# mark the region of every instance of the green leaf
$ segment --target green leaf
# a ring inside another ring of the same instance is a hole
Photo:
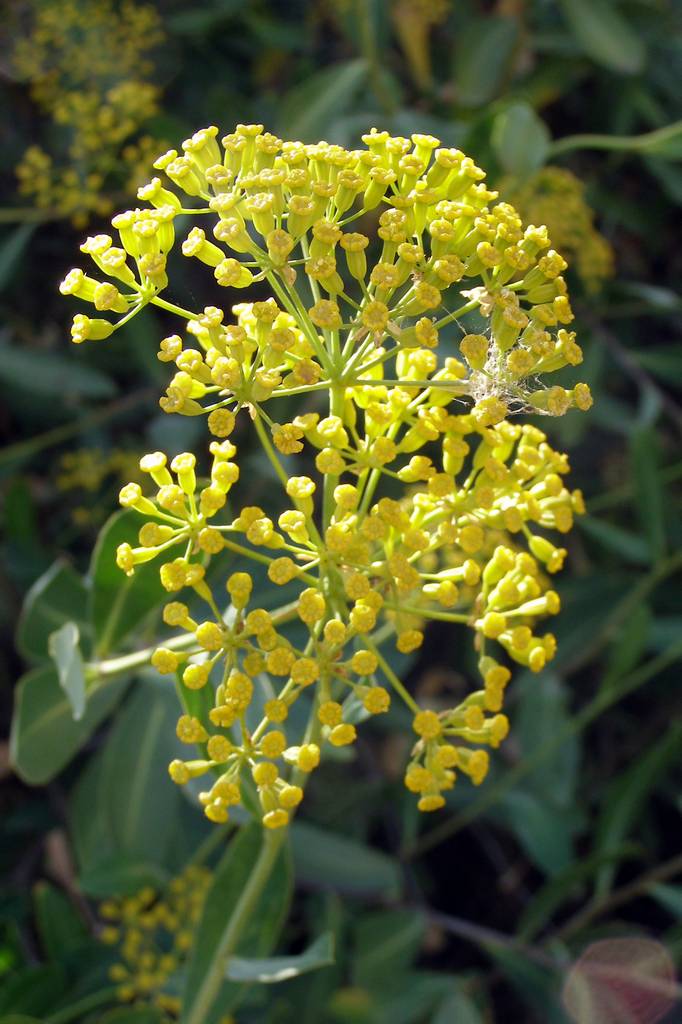
[[[334,939],[331,932],[326,932],[317,938],[303,953],[296,955],[265,958],[250,958],[232,957],[228,964],[227,977],[233,981],[243,983],[255,983],[270,984],[284,982],[305,973],[331,965],[334,961]]]
[[[68,621],[76,622],[81,632],[87,631],[86,613],[87,591],[81,578],[68,563],[59,560],[33,584],[26,597],[19,620],[16,639],[17,646],[23,657],[30,661],[49,659],[48,642],[50,634]]]
[[[159,580],[159,564],[155,561],[138,566],[132,576],[126,576],[116,565],[116,549],[124,541],[136,546],[138,533],[143,521],[138,513],[130,508],[114,514],[101,529],[93,554],[89,574],[91,582],[90,610],[97,652],[99,657],[117,648],[126,637],[137,628],[148,613],[162,602],[167,595]]]
[[[86,365],[81,365],[75,356],[43,351],[37,352],[29,347],[19,348],[3,344],[0,348],[0,381],[10,388],[29,393],[34,397],[54,399],[55,394],[59,394],[61,403],[70,396],[94,399],[107,399],[116,394],[116,386],[110,378],[101,372]]]
[[[671,763],[679,759],[680,743],[682,736],[682,722],[672,723],[667,733],[622,773],[608,789],[604,798],[601,816],[598,822],[595,835],[595,851],[601,852],[611,850],[625,839],[638,820],[652,790]],[[598,873],[595,888],[595,895],[600,898],[606,895],[610,889],[615,875],[615,867],[606,864]]]
[[[263,839],[263,828],[255,823],[242,828],[230,842],[226,852],[215,871],[212,885],[208,893],[187,969],[183,1000],[181,1024],[191,1017],[194,1006],[228,921],[237,904],[260,852]],[[279,853],[275,866],[252,914],[249,926],[237,947],[236,954],[242,957],[264,957],[270,953],[277,939],[290,904],[292,885],[291,861],[288,850],[285,846]],[[240,989],[226,981],[216,1002],[223,1014],[229,1010]]]
[[[558,808],[550,806],[530,793],[519,789],[507,792],[498,805],[498,812],[507,826],[514,834],[533,862],[548,874],[554,875],[566,868],[573,860],[573,836],[577,826],[576,815],[572,808]]]
[[[641,350],[631,353],[639,365],[668,384],[682,384],[682,345],[673,343],[666,346],[653,346],[645,350]]]
[[[89,937],[86,927],[67,896],[54,886],[42,881],[36,884],[33,891],[35,918],[43,952],[48,959],[58,961],[67,953],[78,948],[88,941]]]
[[[592,516],[585,515],[578,518],[577,524],[583,531],[604,547],[629,562],[639,565],[649,566],[651,562],[651,557],[648,544],[641,536],[614,524]]]
[[[538,676],[525,673],[516,681],[516,693],[519,699],[514,722],[514,733],[524,759],[531,757],[545,742],[548,736],[559,735],[570,719],[566,689],[559,676],[547,671]],[[529,775],[524,787],[551,805],[558,806],[568,806],[574,798],[579,766],[579,744],[576,736],[568,736],[536,770]]]
[[[50,635],[48,642],[48,650],[56,666],[59,683],[71,706],[74,721],[80,721],[84,714],[86,703],[86,687],[85,670],[79,644],[80,636],[78,626],[73,622],[68,622]]]
[[[20,1018],[21,1014],[39,1014],[41,1018],[52,1012],[52,1007],[62,997],[65,981],[63,970],[55,964],[25,968],[14,972],[10,978],[3,978],[3,983],[0,989],[0,1015],[14,1010]]]
[[[630,438],[630,453],[637,511],[642,531],[647,538],[651,557],[655,563],[664,557],[666,544],[664,504],[664,491],[658,464],[658,439],[653,427],[643,427],[634,431]]]
[[[455,992],[444,1000],[439,1006],[435,1014],[429,1024],[484,1024],[484,1018],[473,1000],[463,992]]]
[[[127,1007],[115,1009],[97,1017],[97,1024],[161,1024],[166,1018],[162,1017],[160,1012],[149,1006],[140,1006],[136,1007]]]
[[[616,5],[608,0],[560,0],[564,16],[576,40],[585,54],[606,68],[626,74],[634,74],[642,70],[646,57],[646,52],[640,36],[629,24]]]
[[[602,853],[597,853],[569,866],[563,871],[543,885],[533,897],[521,916],[517,931],[518,937],[525,942],[532,941],[563,903],[572,897],[577,886],[589,880],[601,866],[608,864],[618,864],[625,859],[635,857],[638,849],[632,844],[623,843],[616,849]]]
[[[0,293],[12,280],[15,273],[21,265],[24,252],[37,228],[37,223],[23,223],[14,228],[3,240],[0,244]]]
[[[168,774],[168,763],[184,752],[176,737],[177,703],[172,686],[157,676],[146,677],[138,682],[117,717],[106,743],[99,782],[99,799],[107,811],[114,852],[145,862],[163,864],[176,822],[183,796]]]
[[[659,883],[652,886],[649,890],[649,894],[674,917],[682,920],[682,885],[672,885]]]
[[[169,873],[157,864],[140,861],[123,854],[117,854],[100,861],[79,875],[79,888],[87,895],[94,899],[132,896],[143,888],[150,887],[158,891],[164,888],[170,879]]]
[[[359,94],[367,79],[367,65],[363,58],[337,63],[306,78],[304,82],[289,91],[282,104],[282,129],[286,137],[299,139],[305,142],[312,142],[328,134],[329,122],[350,108],[353,99]]]
[[[118,702],[129,681],[119,678],[104,681],[91,689],[85,713],[79,721],[74,720],[69,702],[60,686],[55,669],[51,666],[42,666],[31,671],[22,677],[17,686],[10,741],[10,759],[17,773],[25,782],[36,785],[44,784],[54,777],[72,758]]]
[[[455,49],[454,78],[457,101],[463,107],[479,107],[493,99],[497,94],[508,71],[519,35],[519,24],[515,18],[497,16],[485,16],[469,20],[459,34]]]
[[[528,103],[518,102],[511,105],[494,118],[491,139],[494,151],[503,169],[516,176],[531,174],[545,163],[550,143],[550,134],[545,124]]]
[[[402,909],[395,909],[364,915],[360,918],[354,930],[354,960],[353,981],[359,988],[374,988],[395,976],[395,972],[408,969],[416,958],[423,941],[425,930],[425,921],[423,915],[417,911]]]
[[[401,890],[401,879],[399,867],[390,857],[357,841],[297,820],[292,827],[292,849],[297,878],[310,885],[327,889],[331,888],[350,894],[396,896]]]

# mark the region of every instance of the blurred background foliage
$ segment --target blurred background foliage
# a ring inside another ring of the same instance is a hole
[[[315,777],[293,837],[293,866],[284,863],[252,946],[302,954],[296,970],[319,969],[278,985],[225,986],[225,1006],[239,1021],[269,1024],[465,1024],[567,1021],[560,994],[569,966],[596,939],[648,934],[682,959],[681,743],[679,679],[682,638],[681,608],[682,252],[676,243],[682,202],[682,8],[673,0],[156,0],[13,0],[0,56],[3,205],[0,209],[0,492],[2,526],[0,584],[0,701],[7,730],[16,682],[28,666],[48,686],[45,638],[66,611],[77,618],[87,598],[82,580],[96,536],[142,450],[191,448],[200,425],[158,412],[155,383],[165,379],[154,352],[167,327],[162,313],[147,311],[109,346],[68,348],[68,310],[56,286],[72,265],[83,230],[104,231],[107,215],[134,202],[134,187],[151,176],[151,158],[204,124],[261,121],[283,137],[347,144],[374,123],[396,134],[427,131],[471,154],[529,222],[548,223],[555,246],[570,260],[570,287],[595,405],[588,414],[541,424],[571,455],[573,485],[584,488],[588,510],[569,539],[570,567],[563,575],[558,657],[540,677],[520,676],[511,686],[512,733],[482,788],[456,787],[445,811],[419,821],[399,781],[408,742],[399,713],[365,730],[354,761],[331,762]],[[76,728],[66,707],[47,698],[22,781],[8,769],[8,743],[2,745],[2,887],[0,891],[0,1020],[148,1024],[174,1012],[173,973],[192,955],[193,921],[209,875],[229,905],[229,880],[249,853],[249,830],[221,861],[222,839],[167,780],[165,764],[173,755],[172,694],[151,675],[111,686]],[[437,707],[469,684],[470,668],[458,630],[443,625],[402,673],[422,701]],[[150,950],[157,975],[135,974],[144,1008],[116,1010],[116,949],[126,957],[126,940]],[[249,457],[255,498],[263,499],[269,471],[255,451]],[[211,303],[186,267],[183,285],[196,304]],[[119,632],[131,649],[142,642],[131,630],[153,597]],[[90,576],[108,578],[102,554],[91,563]]]

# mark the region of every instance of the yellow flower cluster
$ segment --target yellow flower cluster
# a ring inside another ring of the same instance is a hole
[[[597,291],[606,279],[613,275],[614,255],[611,245],[594,225],[594,212],[585,200],[585,184],[568,169],[551,166],[546,166],[524,181],[507,180],[501,184],[501,191],[517,208],[525,222],[546,224],[557,249],[572,262],[586,289],[591,292]]]
[[[117,947],[120,960],[111,966],[109,973],[112,981],[116,983],[118,998],[123,1002],[156,1006],[164,1015],[164,1019],[175,1019],[180,1010],[180,1000],[167,982],[183,965],[191,949],[212,876],[210,869],[197,865],[191,865],[171,881],[165,892],[160,894],[151,888],[144,888],[134,896],[118,900],[107,900],[99,906],[99,916],[104,920],[99,939],[106,944]]]
[[[144,516],[137,546],[121,545],[117,562],[124,571],[162,555],[161,582],[174,599],[164,609],[164,622],[182,633],[157,649],[152,662],[161,673],[179,673],[182,687],[210,695],[204,712],[181,715],[178,738],[199,747],[200,757],[172,763],[170,776],[180,784],[211,772],[211,785],[199,796],[208,818],[221,823],[254,782],[266,827],[285,826],[325,745],[353,744],[360,720],[389,710],[392,690],[413,712],[416,742],[404,780],[423,810],[436,810],[460,771],[478,785],[488,772],[488,747],[497,747],[509,729],[501,708],[512,662],[539,672],[555,653],[555,637],[537,633],[538,622],[559,612],[559,598],[548,582],[566,555],[543,531],[568,532],[583,507],[581,494],[566,489],[567,457],[553,450],[541,429],[510,418],[521,411],[558,415],[592,404],[587,385],[543,387],[536,378],[582,361],[562,273],[566,265],[541,227],[523,229],[519,214],[483,184],[484,173],[466,155],[422,134],[400,139],[372,129],[360,150],[283,141],[255,125],[240,125],[219,144],[215,126],[200,131],[154,165],[197,206],[189,211],[206,226],[192,226],[181,251],[209,267],[217,288],[242,289],[267,281],[271,297],[233,306],[231,319],[219,305],[192,312],[161,298],[174,218],[185,207],[159,176],[138,192],[151,206],[114,217],[122,247],[103,235],[81,246],[113,284],[71,270],[61,289],[123,316],[117,321],[76,316],[73,340],[106,338],[149,302],[183,318],[184,332],[163,339],[157,357],[175,368],[161,406],[168,413],[208,417],[211,462],[207,475],[198,474],[195,454],[146,454],[139,465],[156,487],[148,497],[136,483],[122,488],[121,502]],[[389,638],[401,654],[418,650],[429,620],[463,624],[473,631],[482,681],[458,707],[441,713],[419,707],[380,649]],[[236,446],[231,439],[240,418],[252,426],[283,487],[277,512],[233,501],[240,488]],[[206,580],[206,566],[225,549],[264,566],[273,587],[287,586],[288,602],[271,612],[252,601],[253,577],[244,571],[228,576],[226,609]],[[314,712],[304,737],[288,730],[289,711],[306,690]],[[264,675],[274,687],[259,724],[253,727],[254,679]],[[174,596],[185,588],[208,608],[204,621]],[[304,626],[304,640],[293,643],[286,628],[292,621]],[[458,326],[466,314],[478,315],[473,332]],[[304,474],[296,474],[290,456],[299,456]]]
[[[58,127],[64,140],[64,154],[51,154],[38,145],[28,147],[17,169],[21,194],[32,197],[37,206],[57,216],[71,217],[78,226],[86,223],[90,216],[107,214],[113,205],[107,193],[121,176],[121,163],[128,176],[139,181],[141,161],[148,171],[150,145],[143,140],[121,150],[123,146],[156,111],[159,89],[148,80],[153,66],[144,56],[162,41],[161,21],[154,7],[127,0],[120,4],[107,0],[33,0],[29,25],[19,28],[12,58],[15,73],[30,83],[31,95],[41,110]]]

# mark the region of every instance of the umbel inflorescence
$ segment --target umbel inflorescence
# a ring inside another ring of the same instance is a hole
[[[108,338],[149,302],[177,314],[182,327],[161,342],[158,358],[175,368],[161,406],[168,413],[208,417],[210,466],[193,454],[146,454],[140,463],[153,488],[147,496],[137,483],[122,488],[121,503],[140,512],[139,546],[121,545],[116,560],[125,573],[155,558],[170,598],[163,620],[176,634],[156,650],[152,662],[161,673],[179,673],[182,692],[208,697],[178,719],[178,737],[200,749],[200,756],[170,764],[171,777],[180,785],[204,774],[209,780],[200,796],[208,818],[221,823],[254,780],[265,826],[285,826],[325,745],[352,745],[359,719],[386,712],[394,695],[412,710],[415,741],[404,780],[424,811],[440,808],[459,771],[478,785],[488,772],[488,747],[497,747],[509,729],[501,705],[512,662],[539,672],[555,653],[554,636],[537,632],[540,621],[560,610],[549,576],[561,568],[565,553],[544,531],[568,532],[583,500],[563,484],[569,460],[551,448],[543,432],[510,414],[536,411],[556,415],[592,404],[587,385],[543,387],[538,378],[581,361],[562,272],[566,266],[541,227],[523,228],[517,212],[484,186],[484,173],[466,155],[422,134],[400,139],[375,130],[363,136],[363,149],[283,141],[256,125],[240,125],[218,144],[216,127],[206,128],[155,162],[160,174],[137,193],[149,205],[114,217],[120,246],[108,235],[91,236],[81,247],[98,268],[97,278],[73,269],[60,287],[111,317],[75,316],[73,341]],[[381,650],[387,642],[406,654],[419,648],[430,620],[465,624],[472,630],[481,682],[457,707],[443,712],[419,708]],[[162,298],[176,217],[187,214],[197,221],[182,243],[182,253],[210,268],[212,289],[241,289],[258,300],[188,311]],[[283,489],[278,514],[240,502],[239,463],[233,436],[254,429]],[[273,587],[295,588],[295,599],[270,612],[252,600],[252,574],[234,571],[220,588],[206,582],[210,560],[226,549],[265,567]],[[275,687],[258,726],[247,729],[246,717],[260,673]],[[291,737],[289,711],[303,693],[313,709],[306,734]],[[458,320],[477,310],[482,329],[465,335]],[[190,614],[182,591],[205,611]],[[291,622],[298,622],[297,643],[287,635]]]

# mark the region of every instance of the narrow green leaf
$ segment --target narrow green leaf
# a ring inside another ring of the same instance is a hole
[[[263,827],[254,823],[241,829],[230,842],[226,852],[215,871],[212,885],[208,893],[187,969],[183,1000],[181,1024],[189,1019],[222,935],[258,857],[263,839]],[[291,858],[285,846],[279,853],[277,861],[253,914],[250,926],[236,950],[237,955],[242,957],[264,957],[270,953],[276,942],[290,903],[292,886]],[[240,989],[226,980],[216,1003],[223,1014],[229,1010]]]
[[[74,721],[80,721],[84,714],[86,703],[86,689],[85,670],[79,644],[80,636],[78,626],[73,622],[68,622],[50,635],[48,642],[48,650],[56,666],[59,683],[71,706]]]
[[[643,69],[646,53],[641,37],[631,26],[615,4],[607,0],[560,0],[563,13],[573,35],[583,51],[597,63],[612,70],[627,74],[635,74]]]
[[[251,983],[272,984],[286,981],[305,973],[328,966],[334,962],[334,938],[330,932],[326,932],[315,940],[303,953],[296,955],[265,958],[250,958],[232,957],[228,963],[227,976],[230,980],[242,983]]]
[[[161,603],[167,595],[159,580],[159,565],[156,561],[138,566],[132,576],[126,576],[116,565],[116,549],[124,541],[136,546],[138,533],[143,520],[134,510],[124,510],[114,514],[101,529],[93,554],[89,574],[91,583],[90,610],[97,652],[100,657],[117,648],[126,637],[136,629],[147,614]]]
[[[620,864],[623,860],[637,856],[637,848],[632,844],[623,843],[613,850],[594,854],[570,866],[543,885],[533,897],[521,916],[517,931],[518,937],[524,941],[532,941],[550,919],[558,908],[574,894],[576,887],[587,882],[604,865]]]
[[[597,825],[595,837],[595,851],[602,852],[612,849],[626,838],[637,821],[652,789],[671,763],[679,759],[680,745],[682,738],[682,721],[673,723],[664,736],[652,747],[630,765],[607,790],[602,807],[602,813]],[[615,867],[606,864],[598,873],[595,888],[595,895],[602,898],[610,890],[615,874]]]
[[[649,894],[674,917],[682,921],[682,885],[656,884],[649,889]]]
[[[10,283],[21,264],[23,254],[37,228],[37,223],[23,223],[11,230],[0,244],[0,292]]]
[[[310,142],[323,136],[328,129],[329,122],[350,108],[352,100],[359,94],[367,79],[367,65],[363,58],[337,63],[308,77],[303,84],[291,89],[282,104],[282,125],[287,137],[295,138]]]
[[[516,176],[531,174],[545,163],[550,143],[550,134],[545,124],[528,103],[518,102],[508,107],[494,118],[491,139],[494,151],[503,169]]]
[[[489,16],[470,19],[459,33],[455,48],[454,81],[458,103],[465,107],[479,107],[493,99],[497,94],[506,75],[518,40],[519,24],[513,17]]]
[[[83,580],[68,563],[59,560],[33,584],[25,599],[18,625],[16,639],[17,646],[23,657],[30,661],[40,661],[49,659],[48,642],[50,634],[68,621],[75,622],[82,634],[87,633],[86,609],[87,593]]]
[[[97,1024],[161,1024],[166,1018],[161,1016],[161,1012],[150,1006],[139,1006],[137,1007],[131,1007],[117,1008],[106,1013],[98,1017]]]
[[[24,392],[30,392],[32,396],[53,399],[56,394],[93,399],[107,399],[116,394],[116,386],[110,378],[101,372],[87,365],[81,365],[76,356],[44,351],[37,353],[34,349],[14,347],[4,344],[0,346],[0,381],[14,389]]]
[[[399,867],[390,857],[363,844],[339,834],[330,832],[308,823],[297,821],[292,826],[292,849],[297,877],[308,884],[354,894],[396,896],[402,887]]]
[[[48,960],[59,961],[65,954],[77,949],[89,940],[88,932],[82,920],[67,896],[54,886],[42,881],[36,884],[33,891],[35,919],[43,951]]]
[[[666,544],[664,507],[665,501],[663,485],[660,475],[658,461],[658,440],[653,427],[643,427],[634,431],[630,438],[630,454],[635,492],[636,506],[642,530],[647,538],[652,560],[657,562],[664,556]]]
[[[56,671],[52,666],[42,666],[24,675],[17,686],[10,741],[10,759],[17,773],[26,783],[38,785],[48,782],[68,763],[117,703],[128,684],[128,680],[119,678],[105,681],[91,689],[85,713],[79,721],[74,720],[69,702],[59,684]]]
[[[626,561],[639,565],[649,566],[651,562],[651,557],[648,544],[641,536],[607,521],[587,515],[578,517],[577,524],[583,531],[604,547],[612,551]]]

